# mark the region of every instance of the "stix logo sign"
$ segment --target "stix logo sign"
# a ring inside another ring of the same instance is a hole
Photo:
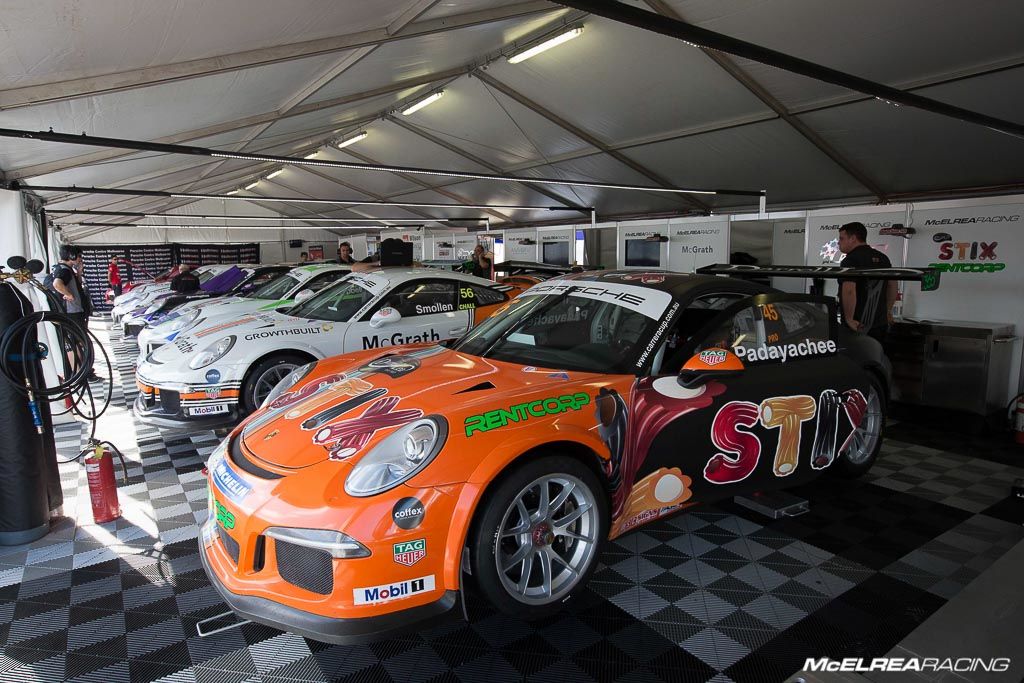
[[[711,440],[720,451],[710,458],[704,469],[704,478],[712,484],[729,484],[744,480],[754,472],[760,460],[763,443],[752,428],[779,429],[778,440],[772,469],[775,476],[784,477],[793,474],[798,467],[803,423],[816,419],[815,435],[811,451],[811,467],[818,471],[832,464],[838,452],[844,449],[867,409],[866,399],[859,390],[851,389],[841,394],[830,389],[822,392],[817,401],[810,395],[779,396],[765,399],[759,404],[743,401],[731,401],[720,408],[712,423]],[[841,412],[845,417],[849,428],[845,442],[838,443]]]
[[[396,563],[406,566],[412,566],[425,557],[427,553],[425,539],[418,539],[414,540],[393,544],[393,558]]]
[[[934,237],[945,237],[948,241],[940,242],[938,248],[938,258],[940,262],[930,264],[930,267],[935,268],[941,272],[991,273],[1001,271],[1006,268],[1006,264],[1002,262],[997,262],[996,248],[999,246],[997,241],[988,242],[980,241],[953,241],[952,236],[942,232]]]

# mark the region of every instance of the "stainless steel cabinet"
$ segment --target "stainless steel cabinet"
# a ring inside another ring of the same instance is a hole
[[[903,320],[894,325],[885,349],[893,365],[893,378],[902,401],[924,405],[960,410],[982,415],[1003,409],[1009,389],[1009,375],[1013,351],[1016,347],[1012,324],[953,321],[917,321]]]

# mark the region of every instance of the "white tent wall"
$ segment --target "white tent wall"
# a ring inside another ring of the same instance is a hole
[[[46,264],[49,260],[34,218],[26,211],[24,199],[20,192],[0,190],[0,233],[3,237],[0,241],[0,263],[6,264],[7,259],[12,256],[22,256],[28,259],[37,259]],[[49,311],[49,305],[44,295],[30,285],[16,285],[19,291],[29,299],[35,311]],[[48,386],[55,386],[57,382],[57,370],[55,364],[55,359],[52,355],[42,361],[44,379]],[[59,349],[60,345],[52,325],[37,325],[38,333],[50,349]],[[74,421],[72,416],[59,416],[66,411],[62,403],[51,403],[51,412],[56,423]]]

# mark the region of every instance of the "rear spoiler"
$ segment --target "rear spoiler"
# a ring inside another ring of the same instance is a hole
[[[587,269],[595,269],[591,267],[585,268],[578,266],[566,266],[536,262],[522,261],[506,261],[499,264],[495,264],[493,268],[495,272],[501,272],[512,275],[534,272],[538,273],[565,274],[575,272],[581,272]]]
[[[809,278],[817,280],[831,279],[858,280],[887,280],[921,282],[921,291],[933,291],[939,289],[940,271],[934,268],[913,268],[907,267],[871,269],[836,266],[788,266],[784,265],[762,266],[731,264],[715,264],[698,268],[695,273],[706,275],[724,275],[743,278],[766,277],[780,277]]]
[[[420,264],[426,267],[439,268],[448,268],[452,269],[461,268],[467,261],[459,260],[431,259],[433,260],[428,260],[420,261]]]

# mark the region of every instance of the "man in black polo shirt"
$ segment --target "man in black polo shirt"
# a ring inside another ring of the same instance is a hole
[[[839,279],[839,303],[843,323],[855,331],[863,332],[883,343],[892,319],[892,308],[897,296],[896,281],[850,280]],[[867,234],[866,227],[860,222],[851,222],[840,227],[838,241],[840,251],[846,255],[841,266],[865,269],[890,268],[892,264],[885,254],[866,244]]]

